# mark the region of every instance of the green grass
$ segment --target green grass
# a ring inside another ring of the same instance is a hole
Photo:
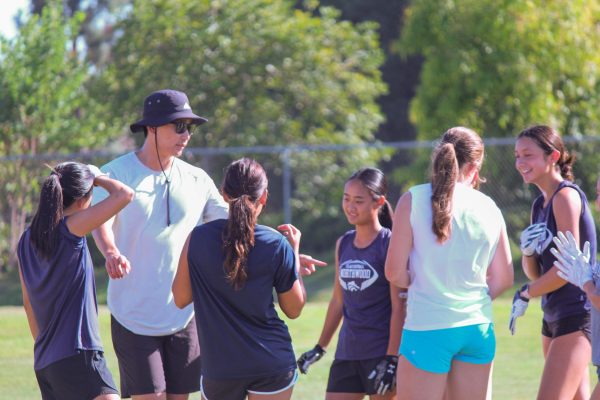
[[[497,353],[494,367],[493,390],[493,399],[535,399],[543,365],[540,336],[541,314],[539,301],[532,301],[527,314],[518,320],[516,336],[511,337],[507,328],[510,309],[510,299],[507,295],[494,302],[497,342]],[[22,307],[0,307],[0,374],[0,392],[4,399],[39,399],[39,393],[33,370],[33,342],[29,332],[25,315]],[[297,355],[313,347],[320,333],[327,306],[325,301],[313,301],[308,304],[299,319],[288,321]],[[330,350],[321,361],[312,366],[309,374],[301,377],[295,389],[293,398],[310,400],[323,398],[329,366],[332,361],[335,347],[333,342]],[[118,381],[118,370],[114,352],[111,346],[108,309],[102,307],[100,313],[101,334],[105,347],[108,365],[114,376]],[[198,399],[199,395],[194,395],[191,399]]]

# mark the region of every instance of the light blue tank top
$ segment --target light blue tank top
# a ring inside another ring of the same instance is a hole
[[[505,224],[500,211],[492,199],[480,192],[465,185],[457,183],[453,194],[451,228],[450,238],[441,245],[432,231],[431,184],[425,184],[412,187],[410,191],[412,198],[410,220],[414,240],[409,263],[411,282],[408,292],[407,315],[404,328],[411,330],[431,330],[465,326],[492,322],[491,300],[486,280],[487,269],[494,255],[501,232]]]

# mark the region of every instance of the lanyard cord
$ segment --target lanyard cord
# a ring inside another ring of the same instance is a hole
[[[157,156],[161,170],[165,178],[166,183],[167,199],[167,226],[170,226],[171,221],[170,216],[170,187],[171,177],[173,170],[173,165],[175,160],[173,160],[170,172],[168,177],[162,164],[158,149],[157,136],[157,128],[154,128],[155,138],[155,145]]]

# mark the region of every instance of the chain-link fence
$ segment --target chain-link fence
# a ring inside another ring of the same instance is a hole
[[[220,184],[224,168],[233,160],[243,156],[255,158],[264,166],[269,177],[269,202],[260,222],[271,226],[291,221],[303,230],[303,245],[306,250],[318,254],[331,254],[338,236],[350,228],[341,211],[341,200],[344,183],[348,176],[347,170],[335,178],[320,185],[319,174],[311,174],[311,185],[299,185],[298,178],[307,179],[303,169],[305,160],[337,159],[341,160],[367,148],[381,149],[389,160],[392,154],[394,163],[382,161],[379,166],[386,173],[390,186],[389,200],[394,205],[402,192],[412,185],[427,181],[430,155],[435,142],[398,142],[373,144],[218,148],[190,148],[183,155],[184,160],[205,170],[214,180],[216,184]],[[4,181],[2,188],[2,218],[0,222],[0,231],[3,237],[0,251],[6,255],[1,259],[3,271],[12,268],[14,261],[14,249],[21,233],[27,224],[37,204],[39,193],[39,184],[48,171],[44,164],[53,165],[62,161],[71,160],[102,165],[120,154],[98,151],[58,155],[17,156],[0,158],[0,181]],[[514,138],[486,139],[486,155],[481,175],[488,180],[480,189],[494,199],[503,212],[510,237],[514,247],[520,231],[528,224],[530,208],[533,198],[539,194],[535,187],[524,184],[514,165]],[[575,165],[576,181],[588,195],[591,202],[595,199],[595,187],[600,155],[600,137],[565,138],[568,147],[579,160]],[[338,165],[330,163],[320,166],[322,174],[336,175]],[[30,182],[25,172],[38,171],[36,181]],[[318,195],[319,201],[308,201]]]

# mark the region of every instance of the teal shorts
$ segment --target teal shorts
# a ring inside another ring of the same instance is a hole
[[[446,373],[450,371],[452,361],[457,360],[468,363],[477,364],[486,364],[492,362],[495,355],[496,341],[492,323],[472,325],[462,327],[423,331],[403,330],[400,348],[400,354],[416,367],[425,371],[435,373]]]

